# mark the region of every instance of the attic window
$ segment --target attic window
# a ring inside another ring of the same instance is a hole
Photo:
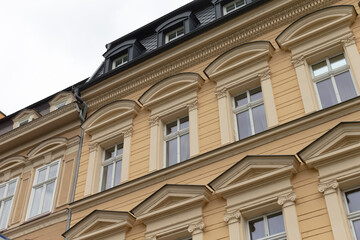
[[[167,43],[176,39],[184,35],[185,31],[184,33],[184,26],[181,26],[181,27],[174,29],[176,30],[170,31],[170,32],[166,34],[165,39],[165,43]]]
[[[114,69],[128,62],[128,53],[127,53],[125,54],[124,54],[114,60],[113,59],[112,65],[112,69]]]
[[[224,15],[225,15],[234,11],[239,8],[243,7],[246,3],[245,0],[237,0],[233,1],[224,5],[223,7],[223,11]]]
[[[19,127],[24,125],[28,123],[29,121],[30,123],[30,118],[29,117],[21,121],[19,121]]]

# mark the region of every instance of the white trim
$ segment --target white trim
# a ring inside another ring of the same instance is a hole
[[[123,162],[124,144],[125,143],[121,142],[107,148],[103,150],[102,157],[102,165],[100,177],[100,184],[99,189],[100,193],[102,191],[108,190],[106,189],[102,189],[103,181],[104,167],[111,165],[113,165],[112,174],[111,185],[108,189],[115,187],[115,182],[116,164],[117,162],[121,162],[121,169],[123,166]],[[114,157],[112,157],[108,159],[105,160],[105,155],[106,151],[112,148],[113,146],[114,148]],[[118,155],[116,155],[118,149],[117,145],[122,145],[122,154]],[[121,181],[121,171],[120,173],[120,183]]]
[[[9,214],[6,220],[6,226],[3,228],[2,229],[0,225],[0,230],[2,230],[6,229],[9,223],[9,219],[12,212],[12,208],[16,192],[18,183],[19,181],[19,176],[1,184],[0,185],[1,188],[3,185],[7,185],[5,187],[4,195],[7,197],[0,199],[0,222],[1,220],[4,208],[4,202],[9,199],[11,199],[11,201],[9,209]],[[14,192],[13,195],[10,196],[6,196],[7,194],[9,185],[14,182],[15,182]]]
[[[179,27],[167,33],[166,32],[165,39],[165,43],[171,42],[172,41],[184,35],[185,33],[185,31],[184,26],[180,26],[182,27]],[[169,39],[169,35],[173,34],[174,33],[175,33],[175,37],[171,39]],[[182,33],[180,34],[177,33],[181,30],[182,30]]]
[[[228,3],[223,6],[223,15],[225,15],[230,13],[246,5],[246,0],[235,0],[233,1],[232,1]],[[227,11],[227,7],[233,5],[234,3],[234,9],[229,11]],[[240,2],[243,1],[243,4],[239,6],[238,7],[236,3],[239,2]]]
[[[350,229],[351,227],[351,232],[353,235],[354,239],[357,239],[356,236],[355,230],[353,224],[354,221],[359,220],[360,220],[360,210],[354,212],[350,212],[349,206],[347,203],[346,197],[346,193],[354,190],[358,190],[359,194],[360,192],[360,186],[355,187],[350,189],[348,189],[342,192],[343,200],[344,203],[346,207],[347,213],[347,217],[349,221]]]
[[[128,58],[128,53],[126,53],[122,55],[112,61],[112,69],[114,69],[122,65],[123,65],[129,61]],[[116,66],[116,62],[119,60],[121,60],[121,63],[117,65]]]
[[[247,221],[247,235],[248,239],[251,239],[250,230],[250,224],[249,226],[250,221],[256,220],[262,218],[263,222],[264,220],[265,233],[267,236],[266,237],[257,239],[258,240],[286,240],[286,233],[284,216],[282,211],[276,211],[252,218],[248,220]],[[271,235],[268,235],[269,233],[269,227],[268,220],[268,216],[271,215],[279,213],[281,212],[281,216],[283,217],[284,229],[285,231],[283,232]]]

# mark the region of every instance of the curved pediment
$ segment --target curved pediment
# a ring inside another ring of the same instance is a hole
[[[274,180],[277,176],[281,176],[291,174],[296,172],[299,166],[299,162],[296,160],[295,156],[285,155],[280,155],[264,156],[258,155],[260,156],[247,156],[238,162],[229,169],[208,184],[217,192],[230,192],[237,188],[244,188],[248,186],[256,186],[256,184],[263,184],[264,181]]]
[[[151,87],[140,97],[138,101],[142,103],[144,106],[148,107],[156,103],[173,98],[185,93],[189,92],[189,90],[197,91],[202,85],[204,81],[199,74],[195,73],[181,73],[176,75],[175,75],[162,80]]]
[[[15,157],[8,158],[2,161],[1,160],[0,167],[0,173],[3,173],[7,171],[7,170],[14,169],[18,167],[24,166],[26,158],[22,156],[13,156]]]
[[[137,217],[143,218],[145,217],[158,215],[167,212],[172,211],[174,212],[179,210],[186,206],[194,204],[196,202],[209,201],[211,194],[210,190],[205,187],[207,186],[199,185],[184,185],[166,184],[161,188],[153,194],[138,205],[130,211]]]
[[[255,64],[257,62],[262,60],[268,61],[274,52],[274,48],[269,41],[258,41],[256,42],[251,42],[243,44],[229,50],[218,57],[205,68],[204,73],[211,79],[216,81],[216,77],[227,73],[232,70],[238,70],[251,64]]]
[[[41,143],[30,151],[28,154],[28,155],[29,158],[33,158],[40,155],[53,151],[62,147],[64,147],[67,145],[68,141],[66,138],[62,137],[57,137],[59,138],[53,138],[45,141]]]
[[[276,40],[281,49],[289,49],[293,45],[303,42],[310,38],[319,37],[320,35],[327,34],[340,26],[350,26],[354,22],[357,15],[356,11],[352,5],[342,5],[338,6],[335,6],[324,8],[306,15],[293,23],[280,33]]]
[[[133,117],[137,115],[141,108],[139,104],[132,100],[119,100],[114,102],[113,102],[104,106],[95,112],[83,123],[82,128],[84,128],[86,132],[91,132],[95,130],[100,129],[109,125],[117,121],[121,121],[123,119],[127,117]]]

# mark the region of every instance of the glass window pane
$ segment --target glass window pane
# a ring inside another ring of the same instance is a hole
[[[5,229],[7,226],[9,216],[10,212],[11,203],[12,199],[10,199],[6,201],[5,200],[2,213],[0,221],[0,229]]]
[[[49,179],[53,178],[57,176],[57,174],[58,162],[57,164],[50,166],[49,175],[48,179]]]
[[[185,118],[181,118],[180,121],[180,130],[185,129],[189,127],[189,118],[187,117],[183,117]]]
[[[177,139],[172,139],[174,140],[167,141],[166,144],[166,152],[167,166],[169,166],[173,165],[177,163]]]
[[[184,33],[184,29],[182,26],[177,32],[177,36],[182,36]]]
[[[349,212],[353,212],[358,211],[360,210],[360,189],[356,189],[345,193],[346,198],[349,210]]]
[[[182,135],[180,138],[180,161],[188,160],[190,152],[189,145],[189,134],[185,134],[187,135]]]
[[[244,3],[245,0],[239,0],[241,1],[236,1],[236,6],[237,8],[243,5],[244,5],[245,1]]]
[[[248,102],[247,98],[247,94],[245,93],[242,94],[235,97],[235,107],[238,107],[246,105]]]
[[[122,161],[117,161],[115,167],[115,183],[113,184],[118,185],[120,184],[121,177]]]
[[[270,215],[268,216],[269,234],[272,235],[279,233],[285,232],[285,230],[283,218],[282,213],[275,213],[277,214]]]
[[[40,170],[38,176],[37,183],[40,183],[45,181],[47,168],[43,168],[45,169]]]
[[[6,185],[5,183],[1,188],[0,186],[0,198],[4,198],[5,196],[4,197]]]
[[[166,125],[166,135],[168,135],[177,131],[177,121],[173,121],[175,122],[172,122]]]
[[[16,181],[15,181],[11,183],[10,182],[8,189],[7,196],[9,196],[13,195],[15,191]]]
[[[331,106],[337,104],[337,101],[334,89],[332,83],[330,79],[326,79],[326,80],[316,83],[320,99],[322,106],[322,108],[326,108]]]
[[[315,77],[328,72],[328,67],[326,61],[322,61],[324,62],[321,62],[312,66],[313,72],[313,73]]]
[[[266,118],[264,105],[263,104],[261,105],[256,107],[252,109],[253,119],[254,123],[255,133],[258,133],[266,130],[267,128],[267,123]]]
[[[260,219],[254,220],[249,222],[249,228],[251,239],[252,240],[260,239],[261,238],[265,237],[265,233],[264,222],[262,218]]]
[[[34,190],[33,201],[32,200],[32,205],[30,213],[30,217],[32,217],[38,215],[39,213],[40,204],[43,187],[39,187]]]
[[[355,220],[354,222],[353,220],[353,225],[355,233],[356,239],[360,239],[360,220]]]
[[[114,157],[115,151],[115,146],[114,146],[106,150],[105,151],[105,160],[109,159],[113,157]]]
[[[251,130],[250,119],[249,115],[249,111],[244,111],[246,112],[242,112],[238,114],[237,115],[237,122],[239,135],[239,139],[242,139],[248,137],[252,135]]]
[[[345,101],[352,98],[356,97],[357,94],[356,93],[354,85],[349,71],[347,71],[345,72],[335,76],[335,80],[340,96],[341,101]]]
[[[345,54],[342,54],[335,57],[331,58],[330,59],[330,64],[332,69],[335,69],[340,67],[346,65],[346,61],[344,55]]]
[[[260,87],[255,89],[254,89],[250,91],[250,101],[252,102],[257,100],[262,99],[262,92]]]
[[[231,12],[231,11],[235,10],[235,8],[234,4],[232,4],[227,6],[226,5],[226,10],[227,12]]]
[[[52,199],[54,191],[55,183],[56,182],[52,182],[47,184],[46,185],[45,194],[43,202],[43,206],[41,212],[42,213],[49,212],[51,207]]]
[[[105,190],[111,188],[112,180],[113,164],[109,164],[111,165],[104,166],[103,169],[103,173],[102,186],[102,190]]]
[[[123,154],[123,144],[121,143],[122,144],[118,144],[117,147],[117,151],[116,155],[118,156]]]

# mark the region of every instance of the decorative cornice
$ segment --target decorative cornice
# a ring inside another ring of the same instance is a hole
[[[132,136],[132,133],[133,129],[134,128],[130,127],[120,132],[124,135],[125,138],[128,137]]]
[[[90,152],[95,151],[97,150],[99,145],[98,142],[92,142],[87,146],[89,146],[89,150]]]
[[[215,91],[215,94],[218,100],[219,99],[226,97],[227,92],[227,88],[224,87]]]
[[[324,193],[324,195],[336,192],[336,188],[337,189],[339,185],[337,181],[336,180],[332,180],[324,183],[319,183],[318,188],[319,192]]]
[[[189,111],[189,112],[194,110],[198,109],[198,102],[199,101],[195,100],[191,102],[186,105]]]
[[[291,61],[294,66],[294,67],[298,67],[304,65],[305,63],[304,57],[302,54],[301,56],[293,58],[292,59]]]
[[[198,221],[200,222],[193,223],[189,225],[188,230],[188,231],[194,235],[195,234],[197,234],[203,232],[203,230],[205,226],[204,222],[202,221]]]
[[[157,126],[159,126],[160,120],[159,116],[153,116],[155,117],[151,117],[149,120],[150,127]]]
[[[293,192],[292,192],[287,195],[281,196],[278,197],[278,199],[277,203],[282,206],[285,207],[289,205],[293,205],[296,199],[296,194]]]
[[[341,40],[341,42],[343,45],[345,47],[355,44],[355,42],[356,40],[354,35],[352,34],[346,37],[346,38]]]
[[[247,27],[240,28],[240,30],[232,34],[226,35],[219,40],[198,49],[174,61],[170,61],[162,66],[132,79],[121,84],[113,88],[113,90],[99,95],[95,98],[88,100],[88,104],[89,108],[97,108],[106,104],[114,100],[130,94],[134,92],[152,85],[166,77],[173,75],[199,63],[217,56],[238,45],[250,41],[287,24],[291,23],[297,19],[315,10],[316,10],[330,5],[340,0],[300,0],[288,7],[280,10],[275,14],[272,14],[252,24],[248,24]]]
[[[145,237],[145,240],[156,240],[156,236],[152,235],[150,236]]]
[[[263,71],[259,73],[258,74],[259,79],[260,77],[260,81],[264,81],[270,79],[270,75],[271,75],[270,69],[267,69]]]
[[[239,221],[241,216],[240,210],[235,210],[235,211],[228,213],[227,212],[224,216],[224,221],[228,223],[228,224],[233,222],[235,221]]]

